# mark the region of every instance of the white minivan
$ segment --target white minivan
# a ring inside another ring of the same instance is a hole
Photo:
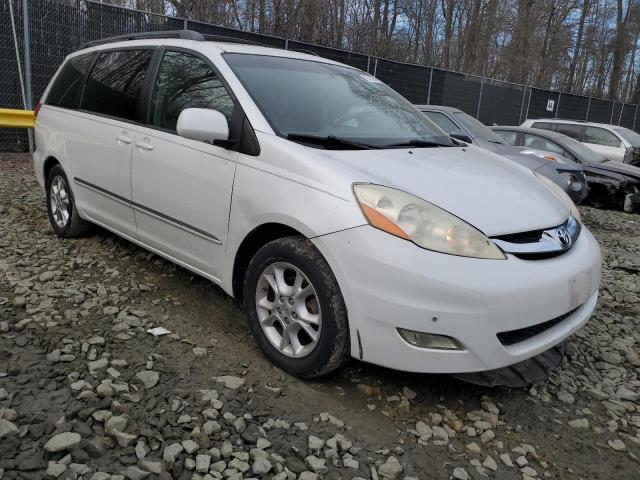
[[[569,198],[556,184],[490,152],[451,139],[410,103],[374,77],[354,68],[304,53],[208,38],[191,31],[149,33],[103,40],[70,55],[50,83],[36,112],[34,165],[37,178],[45,190],[52,229],[62,238],[84,234],[90,224],[97,224],[208,279],[244,304],[252,333],[267,357],[286,372],[310,378],[332,371],[351,356],[367,362],[413,372],[484,372],[521,363],[540,370],[539,357],[555,365],[564,340],[587,322],[595,306],[600,278],[600,248]]]
[[[528,119],[522,123],[522,127],[543,129],[561,133],[583,143],[592,150],[608,160],[626,163],[633,165],[640,165],[640,134],[632,130],[621,126],[590,122],[553,119],[544,119],[538,120]]]

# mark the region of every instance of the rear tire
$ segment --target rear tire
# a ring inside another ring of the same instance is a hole
[[[335,277],[326,261],[310,241],[301,237],[287,237],[272,241],[259,249],[250,262],[246,273],[243,291],[244,303],[252,333],[259,346],[272,363],[288,373],[301,378],[311,378],[324,375],[336,369],[349,358],[350,344],[346,306]]]
[[[75,203],[75,199],[68,179],[61,165],[57,164],[50,171],[46,180],[46,197],[48,216],[53,230],[59,237],[66,238],[72,238],[87,235],[91,230],[92,225],[88,222],[80,218]]]

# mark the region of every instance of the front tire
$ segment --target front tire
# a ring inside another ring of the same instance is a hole
[[[284,371],[301,378],[311,378],[324,375],[336,369],[349,358],[350,342],[346,307],[335,277],[326,261],[310,241],[301,237],[288,237],[272,241],[261,248],[250,261],[245,278],[243,293],[245,308],[248,314],[249,326],[256,341],[269,360]]]
[[[51,225],[57,236],[64,238],[72,238],[86,235],[91,230],[91,224],[80,217],[77,210],[73,193],[66,175],[62,167],[58,164],[51,169],[48,175],[46,182],[46,195],[48,215]]]

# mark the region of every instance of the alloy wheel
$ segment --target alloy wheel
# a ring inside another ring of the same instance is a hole
[[[280,353],[293,358],[301,358],[310,354],[316,346],[320,337],[322,321],[319,300],[315,289],[305,274],[292,264],[284,262],[278,262],[270,265],[263,271],[258,280],[255,298],[259,321],[263,331],[270,342]]]
[[[66,182],[63,177],[58,175],[53,178],[50,189],[49,198],[50,208],[54,221],[59,228],[64,229],[69,221],[70,215],[70,205],[69,190]]]

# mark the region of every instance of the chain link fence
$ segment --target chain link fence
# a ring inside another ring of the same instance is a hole
[[[29,0],[29,12],[32,94],[35,103],[40,98],[50,79],[67,54],[80,48],[85,42],[111,36],[149,31],[191,29],[199,32],[245,39],[272,47],[312,52],[322,57],[350,65],[374,75],[416,104],[433,104],[457,107],[487,124],[517,125],[528,118],[560,118],[618,124],[639,131],[640,122],[636,122],[638,106],[525,86],[477,76],[448,71],[432,67],[404,63],[353,52],[218,26],[211,24],[124,8],[89,0]],[[9,5],[13,1],[14,20],[18,41],[18,50],[20,61],[24,59],[24,41],[22,0],[7,0],[0,5],[0,108],[23,108],[23,103]],[[0,151],[28,151],[27,133],[23,130],[0,129]]]

